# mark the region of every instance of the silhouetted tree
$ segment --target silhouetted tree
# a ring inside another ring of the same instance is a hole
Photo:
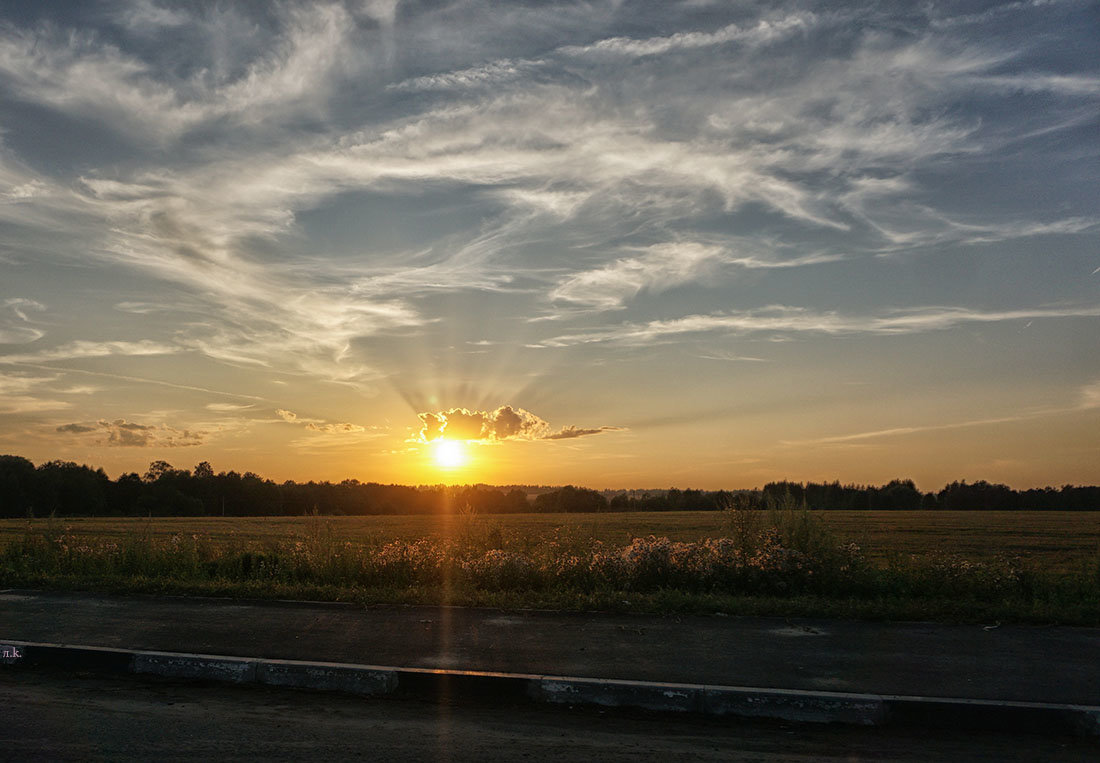
[[[0,517],[19,517],[33,514],[36,495],[36,476],[34,464],[27,459],[17,456],[5,455],[0,457]]]
[[[730,507],[757,508],[769,505],[803,504],[814,509],[940,509],[973,510],[1012,509],[1073,510],[1100,509],[1100,487],[1071,485],[1016,491],[1002,484],[952,482],[937,493],[921,494],[912,480],[896,479],[880,487],[831,483],[770,482],[760,491],[711,491],[672,488],[660,491],[628,491],[606,494],[574,486],[552,489],[542,487],[532,502],[525,491],[514,487],[507,492],[485,484],[459,487],[387,485],[349,479],[341,482],[275,483],[249,471],[243,475],[233,471],[215,474],[208,461],[199,462],[192,471],[176,469],[165,461],[153,461],[143,476],[128,472],[112,482],[103,470],[64,461],[51,461],[36,467],[27,458],[0,455],[0,517],[57,514],[70,516],[97,515],[226,515],[379,514],[434,514],[470,508],[480,513],[696,510],[712,510]]]

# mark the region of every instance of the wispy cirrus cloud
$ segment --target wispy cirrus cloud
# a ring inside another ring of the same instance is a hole
[[[548,435],[543,438],[549,440],[558,440],[573,439],[608,432],[623,431],[625,427],[611,426],[603,426],[596,428],[582,428],[574,426],[566,426],[558,431]]]
[[[679,335],[718,332],[730,334],[773,333],[842,335],[851,334],[897,335],[946,330],[962,324],[1064,318],[1100,317],[1100,306],[1025,309],[998,311],[980,311],[967,308],[933,307],[899,310],[880,315],[859,316],[777,305],[745,312],[704,315],[691,315],[676,319],[636,324],[629,323],[608,329],[555,337],[541,343],[546,347],[565,347],[574,345],[600,343],[648,344]]]
[[[35,326],[35,322],[26,314],[31,311],[41,311],[45,309],[43,305],[33,300],[24,298],[9,298],[0,303],[0,344],[24,344],[32,342],[46,335],[43,330]]]
[[[1100,380],[1083,386],[1079,388],[1076,403],[1067,406],[1042,408],[1004,416],[958,421],[936,424],[922,424],[896,427],[800,440],[783,440],[782,444],[788,446],[821,445],[843,445],[860,443],[864,441],[904,436],[913,434],[990,426],[1009,423],[1023,422],[1100,408]]]
[[[769,251],[758,244],[739,242],[727,245],[686,241],[651,245],[637,256],[625,257],[604,266],[571,274],[560,282],[550,293],[550,299],[583,305],[598,310],[618,309],[641,292],[658,293],[681,285],[711,280],[720,269],[741,268],[748,270],[782,269],[824,264],[845,259],[845,254],[819,252],[790,256],[781,256],[780,247],[773,245]]]
[[[614,309],[622,306],[624,301],[644,290],[659,292],[699,278],[708,266],[712,267],[722,259],[722,250],[717,247],[687,243],[654,246],[641,256],[620,259],[602,267],[573,274],[561,282],[550,294],[551,299],[583,304],[602,309]]]
[[[59,375],[42,376],[14,373],[0,373],[0,414],[18,415],[23,414],[36,414],[73,408],[73,402],[55,399],[57,391],[53,385],[60,379]]]
[[[715,31],[679,32],[671,35],[657,36],[643,39],[619,36],[607,38],[583,46],[564,46],[557,52],[571,56],[620,57],[634,58],[660,55],[682,50],[693,50],[713,47],[730,43],[739,43],[750,46],[764,44],[776,41],[816,25],[820,18],[809,11],[763,19],[747,26],[729,24]]]
[[[791,446],[822,445],[845,445],[883,438],[899,437],[914,434],[989,426],[1030,420],[1036,418],[1066,412],[1063,410],[1054,410],[983,419],[969,420],[939,424],[896,427],[796,441],[782,441],[782,445]]]
[[[151,340],[127,341],[104,341],[76,340],[50,348],[29,352],[0,355],[0,363],[17,364],[31,364],[88,358],[118,356],[141,356],[170,355],[181,351],[180,346]]]
[[[114,21],[119,24],[129,29],[144,32],[162,31],[187,25],[192,19],[188,14],[178,9],[170,8],[158,3],[154,0],[134,0],[115,10]]]
[[[462,89],[495,85],[518,78],[543,65],[543,61],[508,60],[502,59],[459,70],[423,76],[388,85],[386,90],[397,91],[425,91]]]
[[[281,21],[271,29],[265,51],[243,66],[211,66],[183,79],[147,60],[123,49],[91,30],[68,30],[47,23],[31,30],[11,26],[0,31],[0,79],[22,99],[103,122],[112,128],[138,138],[158,142],[175,139],[185,132],[217,118],[248,122],[322,106],[340,57],[351,52],[345,34],[351,18],[342,5],[331,3],[308,8],[291,4],[275,9]],[[207,39],[228,41],[219,31],[236,28],[242,36],[257,32],[255,22],[242,24],[233,6],[211,9],[193,15],[179,9],[171,10],[148,3],[139,3],[120,15],[131,29],[163,31],[189,26],[207,34]]]

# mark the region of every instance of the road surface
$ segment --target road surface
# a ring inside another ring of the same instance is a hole
[[[1100,748],[1093,740],[1022,735],[936,733],[899,729],[874,729],[646,716],[642,714],[544,707],[454,706],[395,700],[371,700],[340,694],[257,687],[228,686],[148,678],[111,678],[54,671],[0,672],[0,760],[333,759],[475,761],[599,761],[605,763],[628,760],[693,761],[1096,761]]]
[[[1100,628],[860,622],[799,618],[622,615],[599,613],[540,612],[436,607],[377,607],[315,603],[284,603],[202,598],[0,591],[0,639],[163,651],[313,661],[807,690],[1092,705],[1100,704]]]

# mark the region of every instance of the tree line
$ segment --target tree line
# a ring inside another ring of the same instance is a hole
[[[736,491],[670,490],[646,491],[599,491],[573,486],[529,491],[488,486],[410,486],[346,480],[339,482],[277,483],[250,472],[216,472],[205,460],[191,469],[178,469],[164,461],[153,461],[144,474],[126,473],[113,480],[101,469],[64,461],[50,461],[37,466],[22,456],[0,455],[0,517],[59,516],[229,516],[423,514],[471,511],[479,513],[718,510],[734,506],[749,509],[791,504],[816,509],[1077,510],[1100,509],[1100,487],[1068,486],[1018,491],[1002,484],[953,482],[936,493],[921,493],[911,480],[895,480],[883,486],[781,482],[769,483],[760,490]]]

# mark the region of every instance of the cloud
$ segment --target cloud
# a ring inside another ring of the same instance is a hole
[[[420,439],[425,442],[429,442],[433,440],[441,438],[446,424],[446,417],[444,413],[436,414],[428,412],[417,414],[422,423],[420,435]]]
[[[423,443],[439,439],[498,441],[508,439],[539,439],[550,431],[549,424],[534,414],[523,409],[505,405],[491,411],[473,411],[463,408],[454,408],[446,411],[418,413],[422,425],[419,438]]]
[[[207,410],[210,410],[216,412],[223,412],[228,413],[241,411],[250,409],[255,406],[251,404],[215,403],[210,403],[205,406]]]
[[[58,380],[60,376],[55,374],[50,376],[32,376],[24,374],[14,374],[0,373],[0,396],[6,397],[12,395],[25,394],[41,386]]]
[[[641,324],[626,323],[614,328],[586,333],[560,336],[541,342],[542,347],[563,347],[595,343],[650,344],[668,337],[697,333],[719,332],[738,335],[765,332],[780,334],[801,333],[836,335],[859,334],[894,335],[946,330],[967,323],[992,323],[1008,321],[1100,316],[1100,307],[1092,306],[1069,308],[1040,308],[994,311],[983,311],[959,307],[932,307],[900,309],[879,315],[860,316],[831,312],[821,312],[791,306],[775,305],[756,310],[705,315],[691,315],[676,319],[655,321]]]
[[[134,301],[123,301],[116,304],[115,308],[120,311],[141,315],[159,312],[164,312],[167,308],[165,305],[158,303]]]
[[[599,310],[619,309],[630,299],[644,291],[655,294],[690,283],[710,280],[721,266],[731,266],[749,269],[777,269],[801,267],[845,260],[846,255],[817,252],[784,257],[781,246],[773,245],[765,253],[759,243],[741,240],[727,244],[720,244],[686,241],[655,244],[644,248],[642,255],[618,259],[608,265],[575,273],[562,280],[549,296],[552,301],[566,301]]]
[[[99,341],[77,340],[59,346],[30,353],[0,355],[0,363],[16,363],[29,364],[63,360],[70,360],[97,357],[120,356],[145,356],[175,354],[181,350],[178,346],[151,340],[129,341]]]
[[[360,433],[366,431],[365,427],[345,422],[341,423],[330,423],[316,424],[311,422],[306,424],[306,429],[313,431],[335,434],[341,434]]]
[[[446,413],[446,425],[443,429],[442,436],[447,439],[465,440],[480,439],[484,436],[490,438],[495,428],[493,415],[477,411],[471,412],[464,409],[452,409]]]
[[[1100,408],[1100,379],[1089,384],[1082,386],[1079,392],[1080,402],[1080,407],[1088,409]]]
[[[550,294],[551,300],[562,300],[591,306],[600,309],[613,309],[622,307],[624,301],[644,290],[659,292],[698,278],[708,265],[712,265],[724,254],[720,248],[691,243],[653,246],[641,257],[619,259],[604,267],[574,274],[559,284]]]
[[[40,311],[45,309],[43,305],[31,299],[19,298],[9,298],[0,303],[0,344],[24,344],[32,342],[44,336],[45,332],[33,326],[33,321],[27,316],[27,312],[31,310]]]
[[[356,282],[328,276],[318,267],[270,267],[250,257],[249,242],[286,233],[293,216],[286,203],[296,204],[293,191],[271,193],[270,183],[295,187],[294,178],[253,178],[249,169],[239,167],[237,177],[194,177],[174,178],[166,195],[163,189],[135,190],[140,199],[120,203],[94,196],[99,187],[94,182],[90,204],[101,208],[117,224],[104,245],[108,257],[189,289],[206,304],[204,318],[190,321],[176,341],[181,345],[231,365],[267,367],[346,384],[363,385],[379,375],[351,351],[353,341],[392,329],[422,324],[422,320],[408,304],[391,296],[365,299]],[[226,189],[233,198],[216,198],[208,191],[211,186]]]
[[[62,426],[58,426],[55,431],[62,433],[74,433],[78,434],[96,431],[97,427],[93,426],[82,425],[77,423],[71,423]]]
[[[542,63],[533,61],[519,61],[503,59],[460,70],[418,77],[386,86],[388,90],[399,91],[420,91],[461,89],[493,85],[520,77]]]
[[[814,25],[817,17],[809,12],[762,20],[747,29],[732,23],[713,32],[680,32],[672,35],[639,39],[624,37],[611,37],[585,46],[567,46],[560,49],[560,53],[571,56],[619,56],[631,58],[660,55],[676,51],[706,48],[736,42],[752,45],[764,44],[778,40]]]
[[[195,431],[173,427],[166,424],[146,425],[121,419],[110,421],[101,419],[92,424],[85,424],[76,422],[56,427],[55,432],[80,436],[94,435],[94,444],[109,447],[173,448],[196,446],[202,444],[207,434],[203,431]]]
[[[298,187],[283,156],[288,155],[303,166],[312,166],[317,140],[305,152],[288,131],[281,140],[236,141],[238,152],[189,163],[140,166],[131,174],[90,170],[85,177],[43,187],[66,200],[60,209],[38,200],[34,177],[19,167],[0,173],[0,197],[25,200],[13,220],[42,232],[63,229],[80,242],[72,256],[84,261],[90,256],[130,267],[191,291],[205,319],[189,322],[179,333],[178,344],[229,364],[269,367],[361,387],[379,374],[350,350],[354,340],[391,328],[419,325],[422,319],[402,300],[389,296],[366,300],[353,283],[342,282],[310,266],[275,267],[254,257],[254,245],[291,233],[295,212],[344,189],[322,177]],[[290,4],[252,18],[235,6],[202,8],[193,14],[143,2],[126,15],[145,31],[171,26],[177,38],[200,41],[189,52],[196,65],[192,76],[182,82],[148,45],[120,48],[93,31],[74,32],[48,25],[32,30],[0,25],[0,83],[24,100],[43,105],[81,121],[99,119],[136,142],[170,143],[193,129],[223,130],[230,124],[265,133],[301,116],[317,119],[342,70],[364,56],[347,38],[356,27],[345,7],[333,3],[307,8]],[[155,303],[124,300],[119,309],[143,313]],[[384,3],[368,13],[384,21],[394,10]],[[332,149],[336,138],[321,142]]]
[[[285,409],[278,409],[274,412],[281,419],[289,423],[302,425],[309,431],[333,435],[346,434],[356,434],[366,432],[367,428],[359,425],[343,422],[336,423],[327,422],[322,419],[304,418],[293,412]]]
[[[644,39],[637,39],[618,36],[604,39],[585,45],[565,45],[551,51],[551,56],[570,58],[635,58],[660,55],[674,51],[706,48],[734,42],[750,45],[758,45],[780,40],[796,32],[814,25],[816,18],[813,13],[799,13],[786,16],[762,20],[748,29],[735,24],[730,24],[714,32],[690,32]],[[497,59],[463,69],[422,76],[389,85],[386,89],[400,91],[450,90],[501,84],[549,67],[547,59]]]
[[[568,426],[556,432],[552,428],[549,423],[527,410],[508,405],[504,405],[492,411],[473,411],[463,408],[455,408],[445,411],[418,413],[422,426],[417,438],[418,442],[430,442],[437,439],[474,440],[493,442],[508,440],[547,440],[570,439],[608,431],[619,431],[621,427],[607,426],[591,429]]]
[[[418,413],[422,424],[419,439],[424,442],[440,439],[495,441],[509,439],[539,439],[550,431],[549,425],[536,415],[523,409],[505,405],[491,411],[473,411],[463,408],[454,408],[447,411]]]
[[[1042,410],[1008,416],[955,422],[943,424],[923,425],[891,428],[834,436],[823,437],[809,440],[791,441],[783,440],[782,444],[795,446],[816,445],[844,444],[885,437],[891,437],[928,432],[987,426],[1024,421],[1065,413],[1072,410],[1063,408]]]
[[[705,353],[698,356],[705,359],[733,362],[770,362],[767,358],[752,356],[740,355],[740,354],[718,351],[720,352]]]
[[[123,7],[118,8],[114,17],[117,22],[132,30],[143,32],[159,31],[163,29],[180,27],[188,23],[191,19],[185,13],[165,7],[151,0],[132,0]]]
[[[104,388],[90,385],[78,385],[58,390],[57,391],[62,394],[79,395],[89,395],[103,391]]]
[[[26,414],[69,409],[73,407],[70,402],[38,398],[31,396],[24,396],[16,395],[0,398],[0,414]]]
[[[159,143],[176,139],[186,132],[218,119],[247,124],[263,118],[307,112],[320,106],[331,85],[331,75],[342,57],[352,55],[346,35],[350,18],[341,5],[278,6],[275,11],[276,22],[251,60],[225,60],[255,50],[259,21],[242,19],[232,6],[193,16],[149,3],[141,3],[117,15],[130,21],[127,27],[142,34],[166,30],[178,34],[182,26],[197,32],[193,38],[215,44],[213,52],[196,47],[191,55],[214,54],[217,58],[182,82],[160,69],[154,57],[141,58],[116,46],[91,29],[69,30],[45,23],[32,30],[8,25],[0,29],[0,77],[21,99],[102,122],[123,133]],[[237,51],[216,50],[216,44],[238,45]]]
[[[66,374],[72,374],[139,383],[175,389],[200,392],[240,399],[263,401],[262,397],[191,385],[187,385],[150,378],[73,368],[56,369],[52,366],[42,365],[23,359],[11,359],[11,357],[0,356],[0,363],[7,361],[21,365],[48,371],[62,370]],[[67,394],[84,394],[97,391],[101,388],[86,386],[82,386],[58,391]],[[276,380],[272,383],[282,383]]]
[[[566,426],[557,432],[546,436],[542,439],[552,440],[565,439],[570,439],[603,433],[611,431],[621,431],[625,428],[614,426],[603,426],[598,428],[590,429],[579,428],[574,426]]]
[[[35,394],[40,388],[48,386],[59,379],[59,375],[52,375],[48,377],[0,373],[0,414],[30,414],[72,408],[72,403],[65,401],[60,401],[42,397]]]
[[[994,75],[986,75],[975,79],[975,84],[984,88],[999,88],[1012,92],[1048,92],[1069,95],[1095,96],[1100,93],[1100,77],[1075,75],[1056,75],[1028,73],[1024,74],[1002,76]]]

